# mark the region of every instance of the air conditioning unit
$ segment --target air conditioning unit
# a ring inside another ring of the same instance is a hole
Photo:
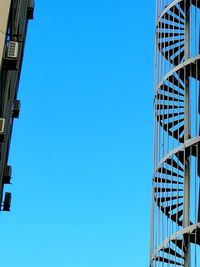
[[[3,205],[3,211],[10,211],[11,201],[11,193],[7,192],[5,194]]]
[[[15,118],[19,118],[20,109],[21,105],[21,101],[19,100],[15,100],[13,106],[12,117]]]
[[[0,118],[0,134],[5,133],[5,119],[4,118]]]
[[[3,181],[4,184],[10,184],[11,179],[12,167],[7,165],[4,170]]]
[[[4,142],[5,136],[5,119],[4,118],[0,118],[0,142]]]
[[[19,44],[19,43],[14,41],[10,41],[8,44],[7,53],[7,58],[17,59],[18,58]]]

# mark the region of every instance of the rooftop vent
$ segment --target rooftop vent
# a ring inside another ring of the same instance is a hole
[[[7,192],[5,194],[3,205],[3,211],[10,211],[11,201],[11,193]]]
[[[6,166],[4,170],[3,181],[4,184],[10,184],[12,169],[12,167],[10,166]]]
[[[21,101],[19,100],[15,100],[13,106],[12,117],[15,118],[19,118],[20,109],[21,103]]]
[[[29,0],[28,2],[27,15],[27,19],[33,19],[34,9],[34,4],[35,6],[34,0]]]

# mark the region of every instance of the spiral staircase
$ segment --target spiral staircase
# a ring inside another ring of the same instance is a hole
[[[200,198],[199,194],[200,162],[199,109],[200,67],[199,32],[198,30],[200,21],[199,19],[200,0],[183,0],[167,1],[163,4],[161,0],[157,0],[157,5],[156,46],[155,89],[154,106],[155,128],[154,170],[153,177],[151,245],[150,267],[159,266],[169,266],[200,267]]]

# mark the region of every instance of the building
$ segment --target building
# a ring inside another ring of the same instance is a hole
[[[155,123],[154,128],[154,155],[153,178],[151,227],[150,261],[150,266],[169,266],[200,267],[200,125],[199,121],[200,117],[200,0],[157,0],[156,29],[155,64],[154,116]]]
[[[14,119],[19,117],[20,105],[20,100],[17,99],[18,88],[23,59],[28,21],[33,18],[34,4],[34,0],[0,0],[0,205],[1,203],[0,210],[8,211],[10,210],[11,196],[10,192],[4,192],[7,184],[10,184],[11,176],[11,166],[8,165],[8,158]]]

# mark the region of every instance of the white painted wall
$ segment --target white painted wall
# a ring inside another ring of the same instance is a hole
[[[6,35],[7,25],[8,21],[9,13],[10,8],[11,0],[0,0],[0,69],[1,69],[3,53],[5,41]]]

